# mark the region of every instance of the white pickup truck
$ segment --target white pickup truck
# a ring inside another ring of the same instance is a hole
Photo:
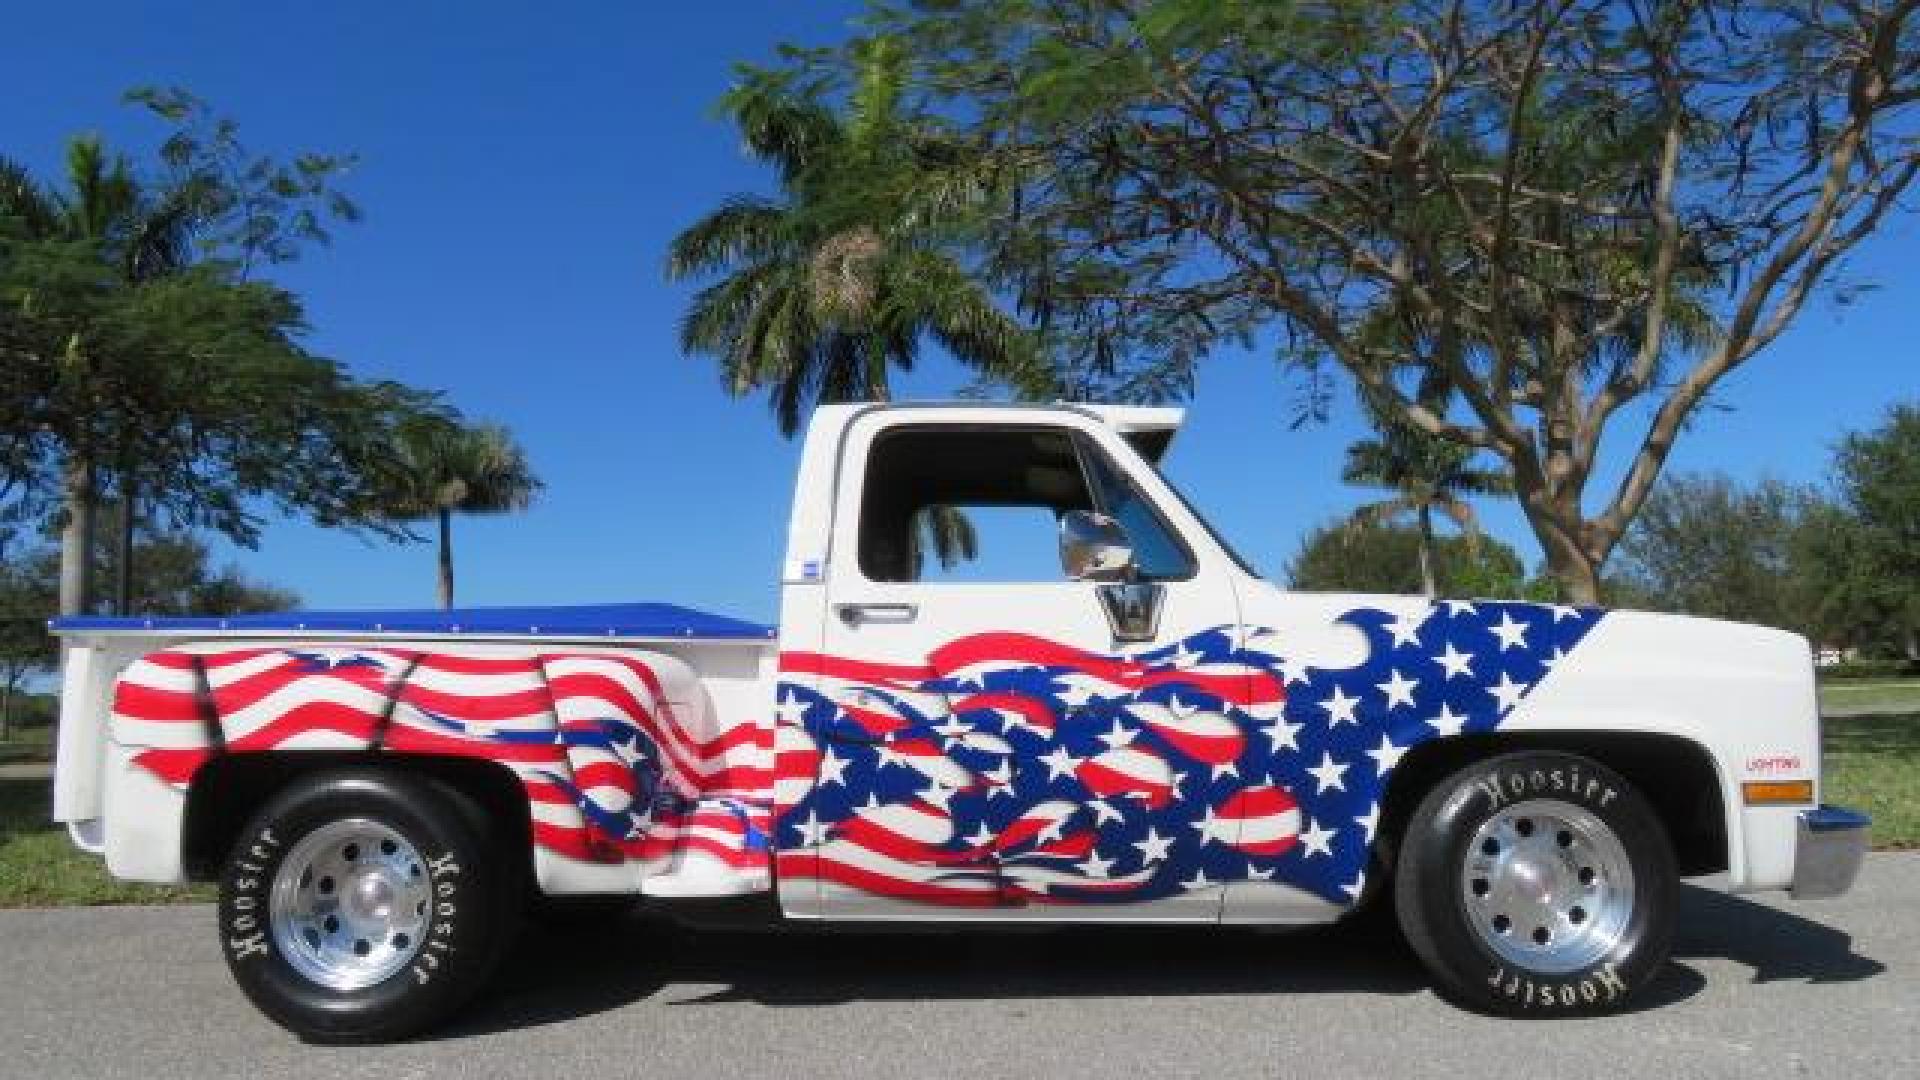
[[[1820,804],[1820,736],[1809,648],[1802,638],[1776,629],[1643,613],[1521,603],[1286,592],[1252,572],[1154,467],[1181,420],[1178,410],[962,404],[822,407],[805,440],[789,527],[778,630],[664,605],[164,619],[73,618],[54,623],[65,645],[54,815],[126,880],[219,882],[218,937],[240,986],[274,1020],[316,1041],[393,1039],[442,1019],[484,982],[528,901],[586,895],[682,899],[769,893],[784,920],[1294,924],[1328,922],[1365,903],[1389,905],[1444,995],[1498,1014],[1618,1009],[1666,960],[1681,875],[1724,871],[1730,888],[1829,896],[1850,887],[1867,841],[1865,817]],[[957,576],[928,557],[927,520],[958,508],[998,546]]]

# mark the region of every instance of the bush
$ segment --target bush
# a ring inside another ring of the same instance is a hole
[[[1870,679],[1888,679],[1920,677],[1920,665],[1901,659],[1862,659],[1849,661],[1817,669],[1818,678],[1823,682]]]

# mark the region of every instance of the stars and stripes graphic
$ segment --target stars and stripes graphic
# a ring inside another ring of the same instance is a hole
[[[1602,618],[1595,609],[1452,600],[1403,614],[1361,607],[1339,617],[1367,642],[1362,660],[1348,667],[1320,668],[1286,631],[1219,626],[1137,654],[1104,656],[1021,633],[990,633],[953,640],[916,663],[784,652],[771,714],[716,715],[688,664],[664,653],[620,649],[516,655],[483,650],[238,645],[165,649],[136,660],[117,682],[111,736],[153,777],[181,789],[217,754],[326,748],[481,757],[510,768],[528,793],[535,843],[554,857],[597,863],[637,862],[648,875],[697,862],[760,881],[773,861],[782,877],[908,901],[961,906],[1148,901],[1241,880],[1279,881],[1340,904],[1360,894],[1389,776],[1410,748],[1428,740],[1494,730]]]
[[[818,879],[832,887],[907,901],[960,906],[1147,901],[1236,880],[1282,881],[1335,903],[1350,903],[1361,892],[1389,775],[1409,749],[1430,739],[1493,730],[1602,617],[1597,610],[1500,602],[1443,602],[1406,616],[1362,607],[1340,617],[1368,643],[1361,663],[1325,669],[1291,657],[1287,634],[1261,628],[1212,628],[1140,654],[1110,657],[1015,633],[982,634],[951,642],[917,665],[793,652],[783,655],[776,710],[779,721],[778,869],[783,879]]]
[[[768,865],[774,730],[752,717],[719,718],[695,704],[703,700],[693,671],[674,657],[636,651],[494,655],[400,649],[235,647],[209,650],[171,649],[143,656],[124,672],[116,687],[111,730],[115,741],[134,750],[134,762],[164,782],[183,789],[201,766],[218,754],[309,749],[364,750],[487,758],[512,769],[529,797],[534,842],[554,855],[593,863],[638,862],[645,872],[665,872],[696,856],[730,871],[763,875]]]

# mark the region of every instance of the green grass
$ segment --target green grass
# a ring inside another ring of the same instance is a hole
[[[14,729],[6,740],[0,740],[0,764],[21,761],[51,761],[53,756],[53,726],[37,726]]]
[[[1820,708],[1823,715],[1832,716],[1874,713],[1892,713],[1911,714],[1920,713],[1920,679],[1868,679],[1864,680],[1841,680],[1821,683],[1818,689]]]
[[[117,882],[106,873],[103,860],[72,847],[64,828],[50,822],[50,782],[45,778],[0,778],[0,908],[34,906],[71,906],[183,902],[212,899],[212,891],[204,886],[156,886]]]
[[[1882,715],[1827,719],[1824,726],[1826,801],[1862,810],[1874,817],[1872,837],[1875,848],[1920,848],[1920,712],[1901,715]]]

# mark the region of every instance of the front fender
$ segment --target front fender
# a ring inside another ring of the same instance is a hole
[[[1797,821],[1813,804],[1746,806],[1741,786],[1748,781],[1812,780],[1819,799],[1819,719],[1809,644],[1799,635],[1767,627],[1632,611],[1609,612],[1577,649],[1556,664],[1551,676],[1521,702],[1502,727],[1505,731],[1605,731],[1655,733],[1682,738],[1705,749],[1715,765],[1726,824],[1729,889],[1749,891],[1787,888],[1793,879]]]

